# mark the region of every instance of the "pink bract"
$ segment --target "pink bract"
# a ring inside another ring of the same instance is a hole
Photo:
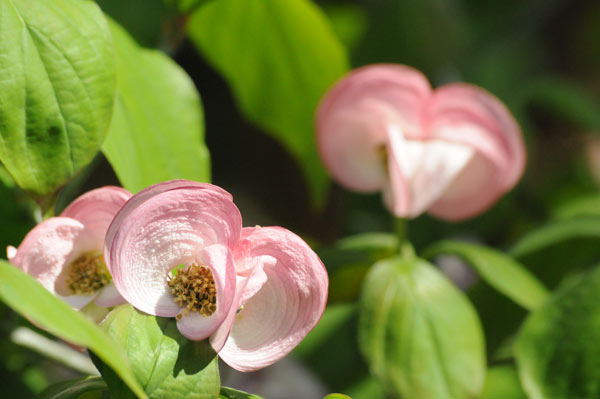
[[[58,291],[63,292],[60,287],[65,284],[63,270],[82,254],[88,252],[102,253],[106,231],[114,216],[130,197],[131,193],[119,187],[107,186],[86,193],[76,199],[63,211],[59,217],[53,217],[41,223],[29,232],[18,248],[8,247],[7,252],[9,261],[37,279],[44,287],[70,304],[77,309],[81,309],[93,301],[97,305],[104,307],[112,307],[124,301],[114,288],[113,284],[108,284],[95,294],[87,295],[61,295]]]
[[[472,217],[486,210],[517,183],[524,171],[526,152],[520,128],[508,110],[495,96],[476,86],[462,83],[448,84],[432,90],[427,80],[420,72],[407,66],[382,64],[363,67],[352,72],[336,84],[321,101],[316,118],[317,139],[321,157],[334,178],[349,189],[364,192],[382,191],[386,205],[396,216],[413,218],[426,211],[439,218],[449,220],[459,220]]]
[[[290,352],[318,322],[324,310],[327,298],[328,276],[319,258],[302,239],[285,229],[278,227],[242,228],[241,216],[229,193],[213,185],[182,180],[176,180],[152,186],[133,196],[116,216],[108,231],[105,246],[105,258],[117,289],[125,299],[138,309],[150,314],[166,317],[180,316],[177,321],[178,328],[183,335],[192,340],[210,339],[211,344],[225,362],[241,371],[251,371],[270,365]],[[210,269],[215,282],[217,295],[216,310],[208,316],[195,312],[184,314],[182,308],[175,302],[168,285],[172,270],[181,265],[201,265]]]

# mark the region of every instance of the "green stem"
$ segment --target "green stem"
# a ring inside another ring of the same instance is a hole
[[[415,252],[414,248],[408,239],[408,220],[401,218],[395,218],[394,225],[396,236],[398,240],[398,251],[404,259],[411,259],[415,257]]]

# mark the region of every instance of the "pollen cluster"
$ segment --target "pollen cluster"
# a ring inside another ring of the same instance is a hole
[[[105,286],[112,282],[112,278],[105,264],[103,254],[96,252],[88,252],[81,255],[72,262],[69,267],[66,282],[67,287],[71,290],[73,294],[80,295],[89,295],[96,292]]]
[[[186,315],[190,312],[198,312],[203,316],[207,317],[212,315],[216,309],[216,288],[214,279],[212,273],[208,267],[194,264],[183,269],[180,269],[174,277],[170,277],[168,283],[175,301],[180,307],[184,307],[183,311],[177,315],[176,319],[180,320],[182,316]]]

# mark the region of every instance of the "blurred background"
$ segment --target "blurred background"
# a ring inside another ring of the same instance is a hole
[[[530,229],[548,221],[600,213],[600,2],[589,0],[505,0],[380,0],[332,1],[320,0],[315,2],[348,53],[352,68],[372,63],[387,62],[407,64],[423,71],[434,87],[451,81],[465,81],[484,87],[501,99],[518,119],[527,141],[528,159],[526,174],[518,186],[485,214],[464,223],[443,223],[425,215],[409,223],[408,231],[417,251],[442,238],[463,238],[506,250]],[[206,140],[211,156],[212,182],[231,192],[244,217],[244,225],[281,225],[301,235],[318,250],[331,274],[330,310],[316,329],[290,359],[252,376],[223,371],[223,384],[274,398],[316,397],[337,390],[357,399],[383,397],[382,389],[371,379],[356,347],[355,301],[362,278],[368,266],[388,252],[380,250],[340,257],[338,239],[366,232],[392,232],[393,222],[377,195],[359,195],[347,191],[334,184],[315,202],[299,161],[275,138],[245,116],[229,84],[186,34],[191,16],[207,2],[202,1],[187,9],[169,0],[97,0],[102,9],[125,27],[140,45],[165,51],[190,75],[200,93],[204,109]],[[10,337],[15,327],[29,323],[0,305],[0,377],[13,397],[31,397],[50,383],[75,375],[73,371],[28,349],[13,345]],[[452,259],[441,264],[468,292],[483,322],[491,363],[504,361],[497,353],[524,316],[524,311],[479,282]],[[552,288],[565,276],[600,260],[600,249],[593,240],[581,238],[521,260]],[[34,207],[5,174],[0,174],[0,246],[17,245],[34,223],[32,216]],[[64,207],[71,199],[90,188],[119,183],[107,161],[101,155],[62,191],[57,208]],[[338,330],[336,339],[330,339],[328,331]],[[567,261],[565,247],[571,248]]]

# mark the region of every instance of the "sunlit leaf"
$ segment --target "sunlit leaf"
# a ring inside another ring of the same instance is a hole
[[[377,263],[369,273],[365,282],[361,302],[359,332],[359,342],[363,354],[367,359],[375,376],[379,377],[398,396],[410,398],[428,398],[445,399],[477,397],[482,387],[485,373],[485,351],[480,322],[474,309],[465,296],[433,266],[420,259],[407,260],[400,258],[392,258]]]
[[[528,399],[522,388],[519,379],[518,373],[514,366],[510,365],[503,365],[501,366],[495,366],[488,369],[483,389],[481,393],[480,399]]]
[[[119,348],[118,344],[99,328],[81,314],[73,310],[68,304],[54,296],[35,280],[11,264],[0,260],[0,299],[19,313],[27,317],[51,333],[69,342],[89,348],[104,362],[110,366],[130,388],[141,397],[145,397],[142,389],[136,380],[123,351]]]
[[[264,399],[257,395],[251,394],[238,390],[231,388],[225,387],[221,387],[219,399]]]
[[[115,89],[115,71],[113,50],[109,30],[101,12],[92,0],[0,0],[0,160],[22,188],[39,198],[51,194],[91,161],[100,148],[111,119]]]
[[[126,304],[118,307],[110,313],[100,326],[110,335],[123,346],[131,363],[133,372],[151,399],[212,399],[219,395],[220,381],[216,354],[207,340],[195,342],[183,337],[178,331],[174,319],[160,318],[143,314]],[[116,375],[111,370],[100,365],[100,370],[107,383],[112,394],[116,399],[133,397]]]
[[[345,51],[332,32],[331,28],[320,10],[310,0],[226,0],[209,2],[198,9],[189,20],[189,36],[208,60],[227,80],[243,113],[251,120],[282,143],[299,161],[312,188],[313,198],[319,203],[324,199],[328,180],[317,153],[313,129],[314,115],[318,102],[329,86],[349,68]]]
[[[550,301],[541,308],[529,316],[520,332],[515,350],[517,363],[521,380],[529,398],[533,399],[550,398],[595,398],[600,396],[600,316],[600,266],[589,272],[569,279],[561,286]]]
[[[460,257],[473,267],[486,282],[518,304],[528,309],[538,308],[548,298],[548,292],[541,282],[522,265],[509,256],[491,248],[476,244],[464,242],[447,240],[436,243],[426,250],[425,254],[427,258],[442,254],[452,254]]]
[[[124,187],[135,193],[151,184],[173,179],[185,179],[205,182],[210,180],[210,164],[208,151],[204,143],[203,114],[199,96],[192,81],[184,71],[165,55],[157,51],[143,49],[136,45],[126,32],[115,23],[109,22],[115,43],[118,78],[117,95],[113,120],[106,140],[102,149]]]

